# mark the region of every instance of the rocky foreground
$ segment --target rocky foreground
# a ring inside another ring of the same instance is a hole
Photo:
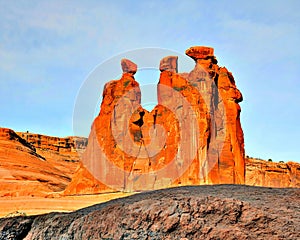
[[[216,185],[212,186],[204,186],[182,187],[143,193],[93,206],[70,213],[56,213],[27,217],[19,217],[0,219],[0,239],[114,239],[251,239],[300,239],[300,189],[281,189],[245,186],[239,185]]]

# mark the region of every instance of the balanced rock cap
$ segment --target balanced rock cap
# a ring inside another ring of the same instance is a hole
[[[176,56],[168,56],[161,59],[160,63],[160,67],[159,67],[161,72],[166,71],[174,72],[177,73],[178,71],[177,65],[178,57]]]
[[[137,71],[137,65],[128,59],[122,59],[121,61],[121,65],[123,73],[130,73],[134,75]]]
[[[196,61],[198,59],[206,59],[208,57],[214,57],[214,49],[210,47],[200,46],[193,46],[195,47],[190,47],[190,48],[186,50],[185,54],[190,57],[194,59]]]

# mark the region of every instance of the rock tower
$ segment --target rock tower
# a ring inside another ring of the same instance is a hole
[[[157,90],[158,103],[151,112],[141,107],[141,95],[139,84],[134,77],[138,69],[136,64],[127,59],[122,59],[121,64],[123,72],[121,79],[111,81],[106,84],[103,91],[103,98],[100,112],[93,122],[86,151],[83,156],[82,162],[66,190],[66,194],[103,192],[112,190],[135,191],[155,189],[181,185],[222,184],[245,184],[245,174],[244,139],[240,121],[240,115],[241,109],[239,105],[243,98],[236,86],[232,73],[224,67],[219,67],[214,53],[214,49],[209,47],[195,46],[186,50],[186,55],[192,58],[195,62],[195,68],[189,73],[178,73],[177,56],[167,56],[161,60],[159,68],[161,72]]]

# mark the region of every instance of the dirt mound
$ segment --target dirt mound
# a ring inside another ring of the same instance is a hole
[[[300,239],[300,189],[277,189],[232,185],[215,185],[213,186],[199,186],[175,188],[143,193],[92,206],[72,213],[54,213],[43,215],[27,217],[22,216],[12,218],[0,219],[0,239],[182,239]]]

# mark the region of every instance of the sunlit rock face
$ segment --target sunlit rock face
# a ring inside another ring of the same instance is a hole
[[[300,163],[290,162],[285,163],[280,161],[279,163],[252,158],[247,157],[246,160],[246,185],[271,187],[280,188],[295,187],[300,188]]]
[[[71,184],[67,188],[65,193],[70,194],[92,192],[91,193],[117,190],[130,191],[148,190],[180,185],[221,184],[226,183],[245,184],[244,138],[240,122],[240,108],[239,104],[242,100],[242,96],[236,85],[232,74],[224,67],[218,67],[213,48],[197,46],[188,49],[185,53],[195,61],[195,68],[189,73],[178,73],[177,56],[168,56],[162,59],[159,68],[161,72],[157,90],[158,105],[150,112],[141,107],[141,93],[138,82],[134,78],[137,68],[136,64],[127,59],[122,59],[121,64],[123,72],[121,79],[108,82],[104,88],[100,113],[93,122],[87,148],[83,156],[81,165],[73,177]]]
[[[35,134],[27,132],[16,132],[7,128],[0,128],[0,197],[7,196],[15,197],[24,196],[47,196],[55,192],[62,192],[70,182],[73,174],[78,166],[79,158],[78,154],[85,149],[87,142],[87,138],[75,137],[69,137],[63,138],[47,136],[39,134]]]

